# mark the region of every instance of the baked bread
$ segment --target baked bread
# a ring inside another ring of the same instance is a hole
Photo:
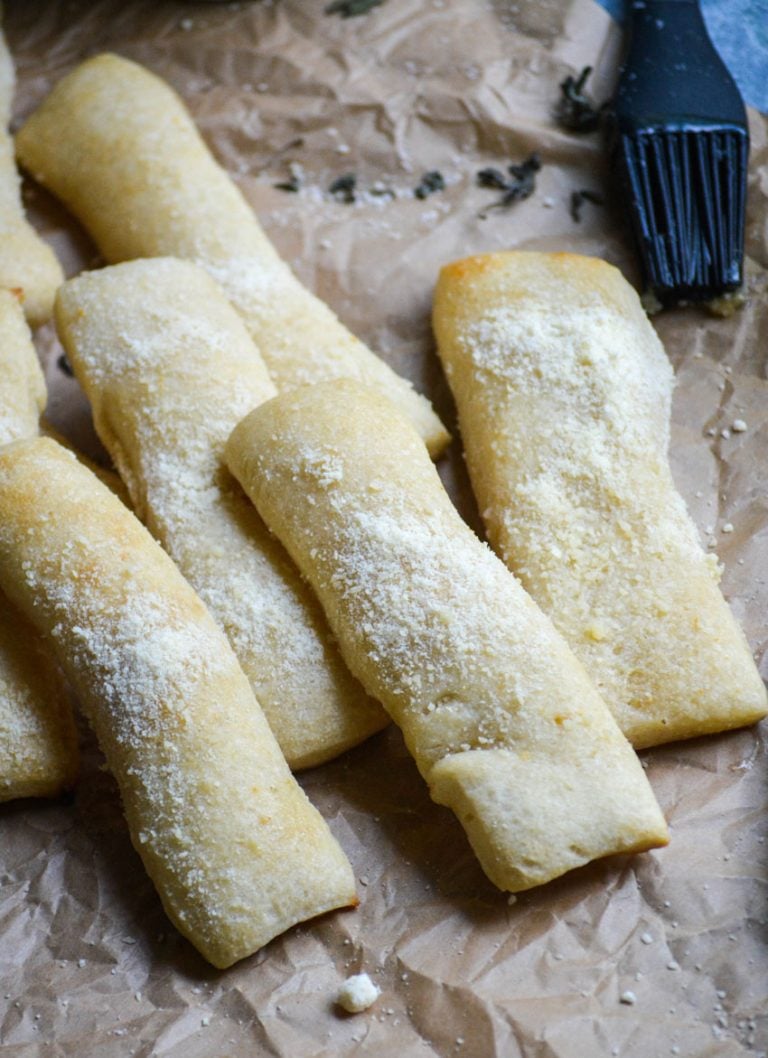
[[[72,442],[57,429],[44,415],[40,420],[40,434],[53,440],[63,447],[73,452],[79,462],[92,472],[97,477],[115,494],[128,509],[132,509],[130,496],[124,482],[115,470],[97,462],[74,446]]]
[[[349,376],[364,381],[387,395],[411,418],[433,454],[438,456],[450,438],[428,402],[349,332],[324,303],[307,291],[277,254],[238,188],[212,157],[183,104],[169,86],[141,66],[109,53],[88,60],[63,79],[17,135],[17,150],[22,164],[42,183],[65,202],[88,229],[108,262],[167,255],[190,259],[202,265],[220,283],[243,318],[279,390],[324,379]]]
[[[224,967],[249,954],[298,921],[355,901],[353,875],[345,856],[291,774],[222,631],[164,551],[119,500],[68,452],[46,437],[15,442],[0,449],[0,585],[50,643],[89,716],[119,787],[132,839],[174,925],[216,966]]]
[[[672,478],[667,456],[673,372],[633,289],[615,268],[597,259],[572,255],[515,252],[482,255],[453,263],[442,270],[435,295],[434,320],[440,355],[457,403],[469,471],[490,543],[561,632],[584,665],[627,737],[637,748],[749,724],[766,715],[766,693],[747,644],[719,590],[716,557],[705,555]]]
[[[0,31],[0,228],[2,235],[0,242],[0,288],[17,291],[30,325],[37,326],[50,318],[56,289],[63,280],[62,270],[50,246],[41,239],[26,219],[20,193],[20,179],[15,165],[13,141],[7,130],[10,121],[14,84],[13,63],[2,33]]]
[[[77,377],[91,402],[96,429],[130,491],[133,508],[165,548],[226,633],[291,768],[319,764],[364,739],[389,722],[385,712],[368,697],[341,660],[318,602],[281,546],[269,532],[223,462],[223,448],[232,429],[246,413],[276,393],[263,363],[241,320],[215,282],[203,270],[190,263],[165,257],[131,262],[80,275],[59,289],[55,313],[59,333]]]
[[[58,672],[39,635],[6,596],[0,592],[0,801],[33,796],[56,796],[74,783],[78,765],[77,742],[71,708]],[[15,295],[0,289],[0,445],[36,434],[46,395],[43,378],[22,310]]]
[[[37,435],[39,428],[40,417],[45,407],[47,396],[43,375],[19,299],[12,291],[0,288],[0,446],[17,439]]]
[[[554,628],[492,552],[478,540],[456,512],[416,432],[386,399],[349,380],[340,380],[285,393],[252,412],[235,429],[226,448],[229,466],[316,591],[349,667],[370,693],[380,699],[399,726],[435,801],[455,810],[486,873],[500,888],[516,891],[540,884],[597,857],[666,844],[668,831],[639,762],[582,668]]]

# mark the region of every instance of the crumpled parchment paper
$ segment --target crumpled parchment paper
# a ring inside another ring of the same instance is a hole
[[[468,1056],[472,1058],[661,1058],[736,1058],[768,1051],[768,971],[765,730],[748,730],[648,751],[642,757],[673,831],[669,848],[632,859],[605,860],[510,902],[484,878],[453,815],[431,803],[395,729],[300,779],[356,866],[361,906],[296,928],[229,972],[213,971],[171,927],[128,839],[114,785],[85,727],[83,773],[72,803],[19,802],[0,807],[0,1056],[210,1058],[228,1056]],[[589,63],[596,68],[589,87],[599,101],[609,94],[619,51],[619,31],[593,0],[389,0],[363,17],[346,20],[323,14],[323,0],[197,4],[152,0],[8,0],[4,24],[18,67],[17,118],[29,112],[59,76],[88,55],[108,48],[146,64],[181,91],[216,154],[235,177],[281,252],[348,325],[430,396],[449,423],[455,416],[433,349],[429,320],[432,286],[441,263],[474,252],[513,247],[564,249],[604,256],[637,279],[599,135],[578,136],[559,129],[551,117],[560,79]],[[747,250],[750,260],[750,303],[732,319],[715,320],[692,308],[654,318],[677,372],[672,455],[677,480],[703,536],[725,565],[723,586],[764,667],[768,638],[768,122],[754,112]],[[85,450],[100,455],[83,396],[56,364],[60,351],[49,328],[37,334],[50,388],[49,418]],[[474,185],[478,168],[521,160],[535,148],[544,162],[533,197],[482,221],[478,215],[495,195]],[[94,249],[72,219],[39,189],[29,188],[28,209],[71,273],[99,263]],[[382,987],[382,997],[366,1014],[340,1015],[332,1000],[343,977],[364,970]],[[463,516],[479,527],[457,442],[440,470]],[[326,192],[331,180],[354,171],[363,196],[353,204],[335,203]],[[569,216],[570,192],[585,187],[605,193],[607,205],[585,204],[580,224]],[[430,168],[443,172],[447,189],[420,202],[412,190]],[[301,166],[301,192],[275,190],[293,163]],[[727,434],[738,417],[748,424],[747,432]]]

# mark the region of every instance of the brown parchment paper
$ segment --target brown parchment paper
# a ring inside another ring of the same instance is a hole
[[[300,926],[228,972],[213,971],[171,927],[128,839],[115,788],[86,729],[82,776],[72,803],[21,802],[0,807],[0,1055],[19,1056],[201,1056],[457,1056],[517,1058],[660,1058],[734,1058],[768,1051],[765,730],[748,730],[644,753],[650,779],[671,823],[672,843],[663,851],[596,864],[510,902],[483,877],[453,816],[431,802],[394,729],[300,779],[352,859],[360,882],[361,907]],[[597,67],[591,87],[598,100],[607,96],[615,72],[619,32],[593,0],[389,0],[363,18],[345,20],[323,14],[323,0],[263,0],[259,3],[192,4],[138,0],[7,0],[4,24],[18,67],[17,119],[29,112],[59,76],[89,54],[109,48],[146,64],[181,91],[217,156],[232,172],[283,255],[349,326],[433,398],[452,423],[450,398],[433,351],[429,322],[431,290],[440,264],[468,253],[507,247],[566,249],[605,256],[635,278],[623,219],[614,205],[600,137],[566,134],[551,119],[560,79],[588,63]],[[727,321],[680,309],[654,319],[678,373],[672,453],[676,477],[705,540],[725,563],[724,588],[764,667],[768,635],[768,125],[754,113],[749,212],[750,299],[746,309]],[[100,453],[79,387],[58,369],[56,340],[46,329],[37,335],[50,389],[50,418],[93,455]],[[494,196],[473,183],[478,168],[520,160],[535,148],[544,162],[534,197],[506,212],[477,217]],[[39,189],[29,189],[28,208],[71,272],[99,263],[93,248],[71,219]],[[341,1016],[332,1003],[342,978],[365,969],[383,994],[365,1015]],[[333,178],[353,170],[366,190],[379,181],[397,197],[366,195],[352,206],[331,201],[324,191]],[[462,514],[478,526],[457,443],[440,471]],[[580,224],[569,216],[569,192],[586,186],[607,193],[607,206],[585,205]],[[411,194],[423,171],[441,169],[448,189],[421,202]],[[275,190],[290,161],[302,165],[304,189],[297,195]],[[737,417],[746,420],[748,431],[724,436]],[[303,144],[276,155],[299,136]]]

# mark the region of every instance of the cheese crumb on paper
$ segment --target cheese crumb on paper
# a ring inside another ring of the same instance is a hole
[[[350,976],[344,983],[338,993],[336,1002],[348,1013],[359,1013],[369,1008],[381,994],[381,990],[376,986],[367,973]]]

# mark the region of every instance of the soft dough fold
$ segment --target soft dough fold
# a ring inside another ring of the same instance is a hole
[[[387,400],[348,380],[299,389],[260,406],[237,426],[227,446],[227,461],[269,526],[283,542],[319,596],[347,663],[369,692],[380,699],[400,727],[434,799],[456,811],[487,874],[499,887],[514,891],[540,884],[597,857],[665,844],[667,829],[639,762],[584,672],[558,633],[493,553],[472,534],[452,505],[418,436]]]

